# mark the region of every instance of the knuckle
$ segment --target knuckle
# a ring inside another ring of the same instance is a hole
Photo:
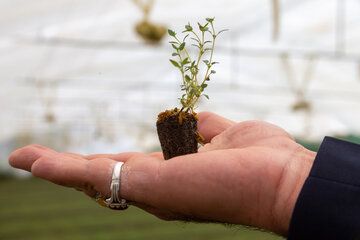
[[[250,136],[260,138],[265,138],[275,136],[283,136],[288,138],[292,138],[286,131],[279,127],[270,123],[262,121],[256,120],[249,120],[251,121],[246,121],[239,123],[232,128],[230,132],[229,130],[228,136],[234,137],[235,136],[239,136],[243,137]]]
[[[265,122],[260,121],[256,120],[248,120],[250,121],[245,121],[238,124],[238,130],[244,132],[244,133],[249,132],[253,132],[255,129],[258,130],[264,127]]]
[[[252,121],[245,121],[237,124],[230,128],[226,131],[226,137],[227,139],[232,141],[240,137],[243,138],[250,134],[253,134],[255,130],[256,131],[259,131],[259,129],[261,126],[260,122],[251,120]]]
[[[49,172],[49,164],[47,160],[43,157],[40,157],[32,164],[31,169],[31,173],[36,177],[43,177],[44,173]]]

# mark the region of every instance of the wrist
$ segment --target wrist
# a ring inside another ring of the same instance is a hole
[[[272,227],[273,231],[283,236],[287,236],[288,231],[291,219],[296,202],[302,188],[309,174],[313,164],[315,158],[317,153],[309,150],[299,145],[299,147],[293,152],[292,156],[284,167],[281,179],[278,187],[276,199],[274,203],[273,210],[273,225]]]

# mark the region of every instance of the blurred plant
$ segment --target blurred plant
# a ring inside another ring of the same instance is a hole
[[[303,76],[302,75],[302,80],[300,85],[296,84],[295,76],[293,68],[289,60],[289,58],[288,54],[282,54],[281,57],[281,61],[288,81],[291,88],[296,96],[296,101],[293,105],[292,108],[293,112],[301,110],[310,111],[312,106],[311,102],[307,100],[306,94],[308,90],[308,87],[312,79],[312,77],[314,70],[314,61],[316,58],[316,56],[312,55],[308,57],[308,63]]]
[[[133,0],[133,1],[137,7],[138,5],[139,9],[143,12],[143,20],[140,22],[136,24],[135,29],[138,34],[146,41],[150,43],[158,43],[162,40],[166,33],[166,27],[156,24],[150,22],[149,20],[149,16],[151,11],[154,4],[154,0],[149,0],[145,3],[139,0]]]
[[[45,110],[45,115],[44,117],[46,122],[51,123],[57,122],[56,121],[56,117],[54,111],[54,106],[56,103],[57,99],[57,95],[58,81],[60,80],[54,80],[46,79],[38,78],[40,79],[35,79],[36,81],[36,86],[39,92],[39,95],[40,99],[44,106]]]
[[[106,101],[101,103],[97,103],[93,105],[90,106],[92,111],[94,121],[95,129],[93,137],[96,139],[104,138],[108,143],[112,143],[115,141],[116,135],[115,137],[116,130],[114,125],[113,122],[106,121],[106,119],[110,119],[109,112],[109,105]]]
[[[142,11],[144,15],[144,20],[148,20],[149,16],[149,14],[154,4],[154,0],[148,0],[147,3],[144,3],[140,0],[133,0],[133,1]]]
[[[280,13],[279,0],[271,0],[272,2],[273,20],[273,31],[272,35],[273,41],[277,41],[279,37],[280,19]]]
[[[197,107],[196,105],[200,97],[204,96],[209,99],[208,95],[203,94],[204,89],[208,86],[207,82],[210,81],[210,77],[217,72],[211,68],[218,62],[213,62],[213,54],[215,46],[215,41],[221,32],[227,31],[227,28],[216,33],[213,23],[215,18],[206,18],[206,23],[202,25],[198,23],[199,34],[195,32],[193,27],[189,23],[185,26],[185,30],[181,33],[188,33],[180,41],[180,38],[175,31],[169,29],[168,34],[175,40],[169,42],[176,51],[171,55],[178,58],[178,60],[169,59],[173,66],[180,70],[182,78],[181,90],[185,92],[179,100],[182,106],[181,113],[184,109],[187,112],[192,111]],[[198,53],[194,61],[188,52],[190,52],[186,43],[186,39],[190,37],[194,43],[190,45],[198,49]],[[205,65],[206,72],[201,80],[199,76],[200,69],[200,64]],[[204,54],[208,52],[211,53],[207,59],[203,60]],[[206,40],[206,35],[211,35],[211,40]]]
[[[305,113],[304,125],[303,136],[304,138],[310,135],[311,131],[311,125],[313,114],[311,101],[307,98],[308,87],[312,79],[312,76],[314,72],[314,62],[316,59],[316,55],[309,55],[307,65],[305,71],[302,77],[300,84],[296,84],[296,81],[293,67],[290,62],[288,54],[281,54],[281,61],[284,68],[285,73],[290,86],[294,93],[296,98],[295,102],[291,108],[293,112],[297,112],[301,111]]]

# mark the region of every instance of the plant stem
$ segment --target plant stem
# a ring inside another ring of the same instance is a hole
[[[212,64],[213,53],[214,51],[216,37],[215,32],[215,30],[212,22],[211,21],[211,26],[213,31],[212,34],[213,38],[212,49],[211,51],[209,64],[211,64]],[[210,67],[208,66],[205,76],[204,80],[203,80],[202,84],[205,83],[205,82],[207,79],[210,68],[211,68],[211,65],[210,66]]]
[[[198,61],[197,59],[196,69],[199,69],[199,67],[198,67],[202,56],[204,52],[203,50],[204,46],[204,32],[202,32],[202,40],[200,40],[200,39],[197,35],[197,34],[193,32],[196,36],[200,42],[199,45],[199,49],[200,47],[199,52],[200,50],[199,54]],[[197,88],[199,86],[198,84],[198,80],[196,76],[195,80]]]
[[[185,74],[183,68],[183,67],[182,65],[180,69],[182,76],[182,78],[184,86],[185,86],[186,83],[185,78]],[[183,60],[181,56],[181,54],[179,50],[177,50],[177,51],[179,55],[179,56],[181,63]]]
[[[192,62],[191,58],[189,54],[186,49],[185,47],[184,50],[190,62]],[[178,42],[179,44],[183,44],[182,43],[175,35],[174,37]],[[179,55],[180,57],[180,52]]]
[[[210,65],[207,68],[207,69],[204,79],[201,84],[200,86],[205,83],[205,82],[208,78],[209,71],[211,67],[213,55],[215,44],[216,36],[214,27],[212,21],[211,24],[212,30],[213,32],[211,33],[213,38],[212,45],[212,46],[209,62]],[[197,98],[195,102],[192,104],[194,105],[196,104],[199,98]]]

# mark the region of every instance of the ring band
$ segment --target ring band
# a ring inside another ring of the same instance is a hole
[[[96,196],[96,200],[100,205],[105,206],[111,209],[118,210],[123,210],[127,209],[129,204],[128,204],[127,200],[119,197],[120,186],[121,168],[124,163],[123,162],[120,162],[116,163],[113,170],[111,183],[110,186],[110,190],[111,194],[110,198],[104,199],[104,195],[103,197],[99,192]]]

